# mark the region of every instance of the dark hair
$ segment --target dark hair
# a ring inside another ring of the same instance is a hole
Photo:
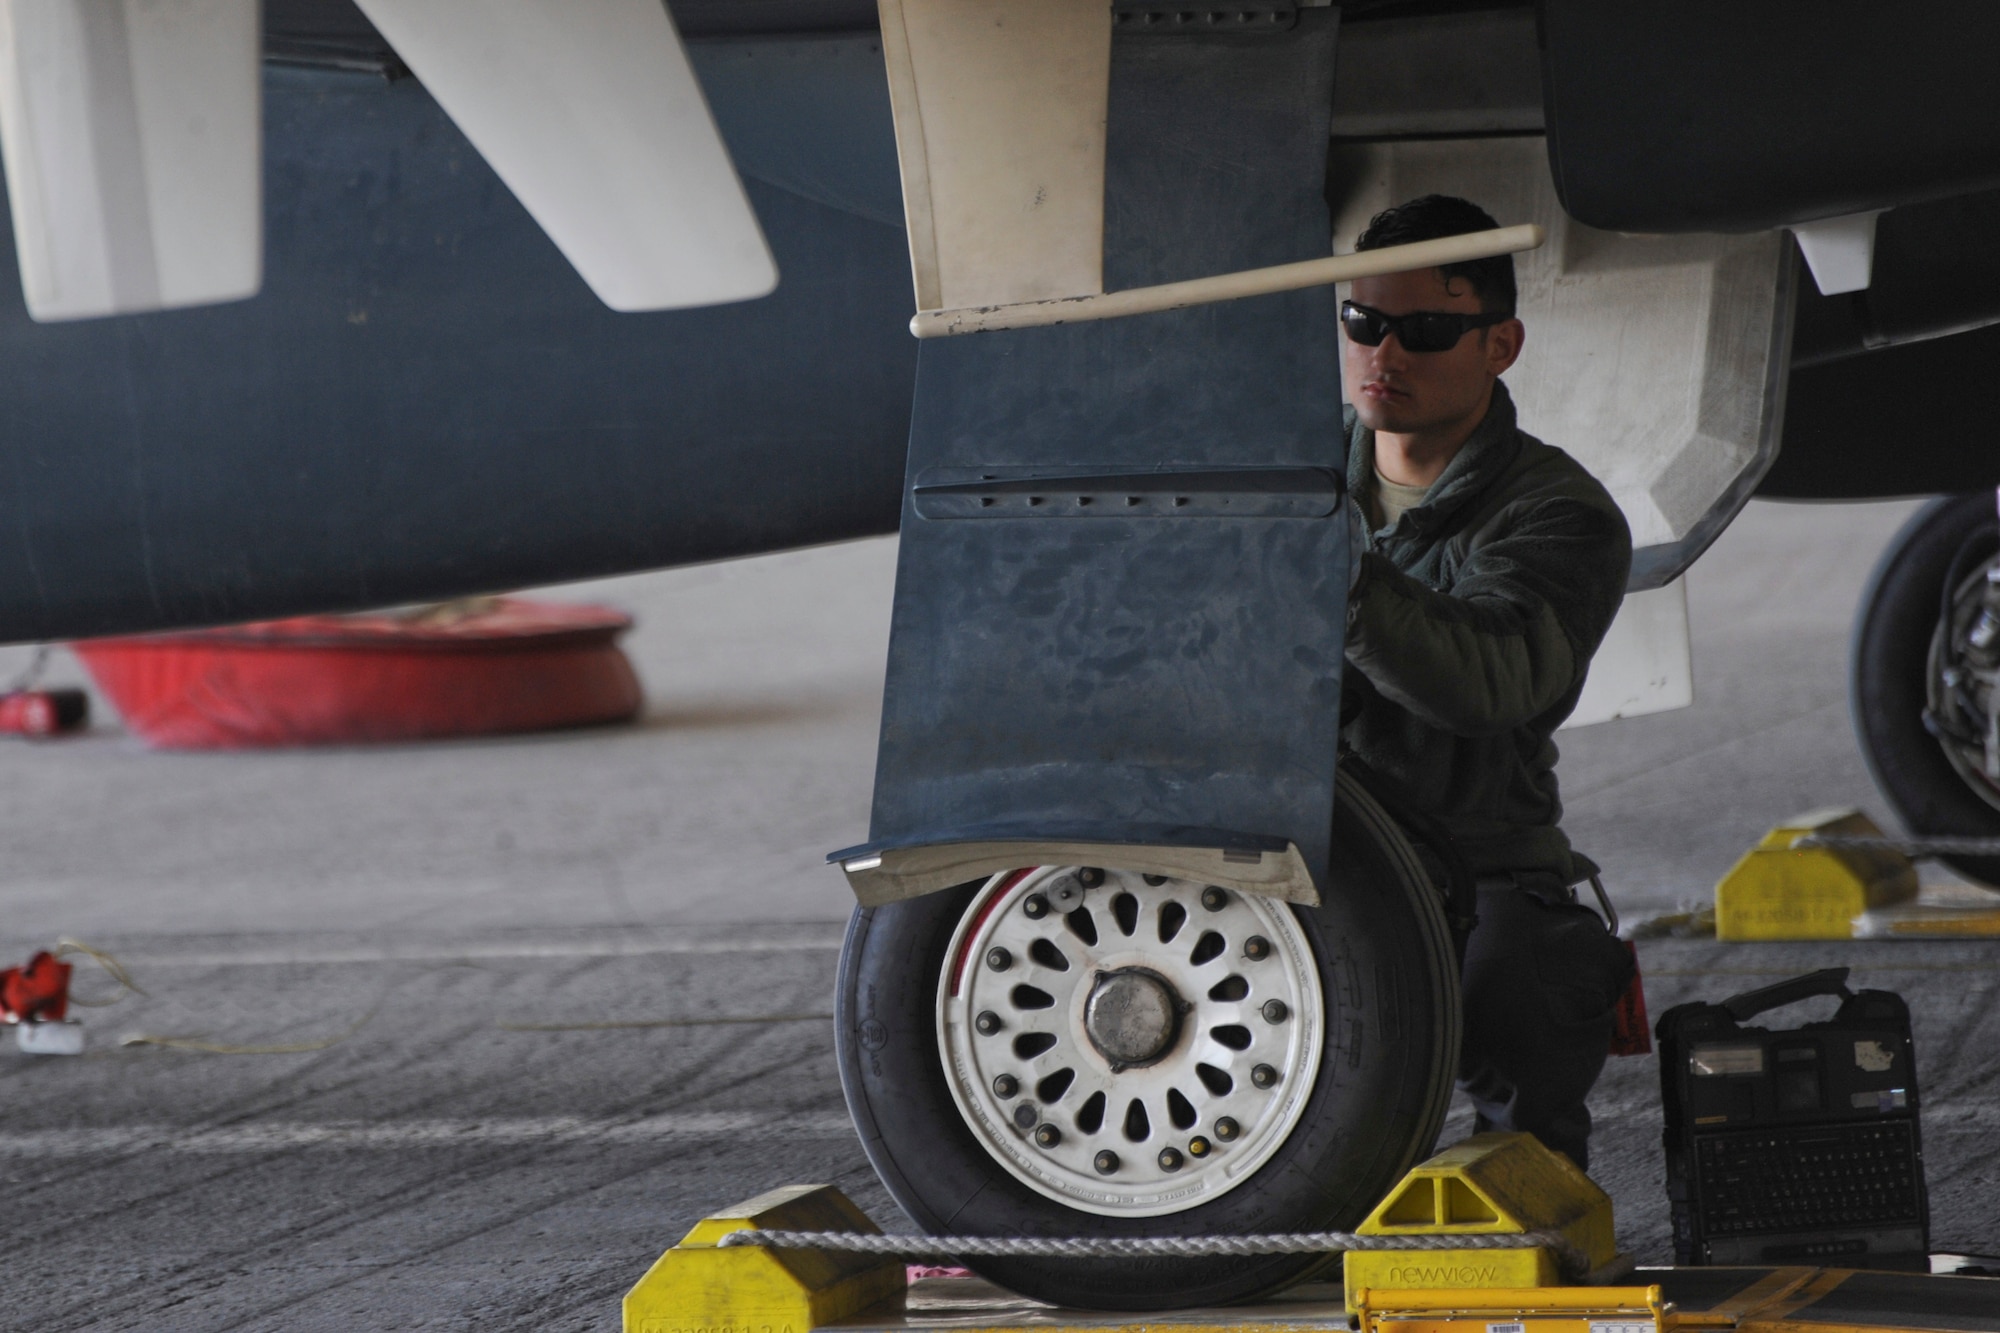
[[[1481,208],[1462,198],[1431,193],[1376,213],[1355,243],[1358,252],[1498,228],[1499,223]],[[1480,301],[1482,312],[1516,314],[1517,292],[1513,256],[1503,255],[1439,266],[1438,271],[1448,286],[1453,278],[1464,278]]]

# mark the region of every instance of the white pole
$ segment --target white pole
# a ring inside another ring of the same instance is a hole
[[[1003,305],[920,311],[911,320],[910,329],[917,338],[941,337],[992,330],[1024,328],[1105,319],[1318,286],[1520,252],[1540,247],[1546,237],[1542,227],[1530,224],[1510,227],[1122,291]]]

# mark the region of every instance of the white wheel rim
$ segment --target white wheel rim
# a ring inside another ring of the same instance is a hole
[[[1139,1218],[1185,1211],[1224,1194],[1249,1178],[1292,1133],[1309,1100],[1323,1045],[1324,1005],[1317,963],[1286,903],[1219,889],[1204,904],[1204,885],[1116,870],[1042,867],[995,876],[969,906],[953,938],[937,997],[937,1029],[944,1069],[956,1104],[981,1145],[1011,1174],[1039,1193],[1081,1211]],[[1171,995],[1184,1005],[1176,1032],[1162,1033],[1159,1001]],[[1088,917],[1097,940],[1070,923],[1075,909]],[[1120,1066],[1112,1055],[1141,1050],[1146,1058]]]

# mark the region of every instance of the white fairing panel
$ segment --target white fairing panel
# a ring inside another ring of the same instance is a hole
[[[254,295],[262,279],[259,0],[0,0],[0,138],[23,288],[29,313],[38,321],[66,320],[234,300]]]
[[[1663,587],[1628,593],[1617,616],[1591,662],[1582,695],[1563,728],[1583,726],[1624,717],[1634,717],[1686,707],[1694,701],[1685,580],[1676,580]]]
[[[744,300],[765,295],[777,285],[777,269],[662,0],[358,0],[361,8],[604,303],[617,311],[672,309]]]
[[[1841,216],[1798,225],[1792,228],[1821,294],[1829,296],[1863,290],[1870,286],[1878,210]]]
[[[1111,46],[1111,10],[1102,0],[880,0],[883,40],[894,115],[918,310],[1005,305],[1101,292],[1106,120]]]

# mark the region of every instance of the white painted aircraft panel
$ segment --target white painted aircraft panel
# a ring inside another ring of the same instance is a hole
[[[254,295],[262,279],[259,0],[0,0],[0,137],[24,294],[33,319],[66,320],[234,300]]]
[[[605,304],[620,312],[680,308],[745,300],[766,294],[777,285],[776,266],[664,5],[658,0],[358,0],[364,12]]]
[[[1685,580],[1676,579],[1662,587],[1629,593],[1593,660],[1578,704],[1563,729],[1688,707],[1694,700]]]
[[[1870,285],[1877,220],[1882,209],[1798,224],[1793,227],[1801,251],[1822,295],[1831,296],[1864,290]]]
[[[1101,292],[1105,139],[1112,15],[1104,0],[879,0],[918,310],[1004,305]]]

